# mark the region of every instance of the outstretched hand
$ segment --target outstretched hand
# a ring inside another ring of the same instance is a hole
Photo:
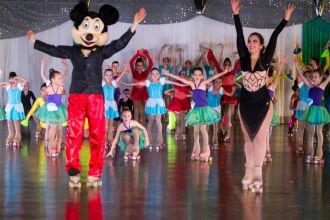
[[[65,59],[61,59],[61,63],[64,65],[67,65],[67,60]]]
[[[133,24],[138,24],[142,22],[146,16],[147,14],[144,8],[140,8],[140,10],[136,13],[134,17],[134,21]]]
[[[287,21],[289,21],[292,14],[296,7],[294,4],[288,4],[287,8],[286,6],[285,8],[285,12],[284,19]]]
[[[235,15],[239,14],[240,9],[241,7],[240,0],[231,0],[231,6],[233,14]]]
[[[280,63],[284,64],[286,61],[287,57],[284,55],[283,54],[280,58]]]
[[[44,57],[40,59],[42,60],[40,61],[41,65],[45,66],[47,62],[47,61]]]
[[[28,30],[26,34],[26,36],[31,43],[35,43],[36,39],[35,37],[35,33],[31,30]]]

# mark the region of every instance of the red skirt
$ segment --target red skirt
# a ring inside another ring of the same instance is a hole
[[[173,97],[169,104],[167,108],[168,110],[168,111],[176,113],[176,112],[179,113],[186,112],[190,111],[191,107],[190,103],[188,98],[182,99],[178,99],[180,98]]]
[[[134,101],[140,102],[147,101],[149,97],[148,94],[146,87],[141,87],[133,86],[131,94],[131,97],[133,100]]]
[[[235,94],[232,96],[223,95],[221,99],[221,104],[228,104],[237,105],[237,98]],[[227,92],[229,93],[232,92],[233,86],[234,85],[222,85],[223,89]]]

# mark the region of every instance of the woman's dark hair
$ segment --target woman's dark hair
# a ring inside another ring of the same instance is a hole
[[[111,71],[113,74],[113,70],[110,68],[108,68],[104,70],[104,75],[107,71]]]
[[[9,75],[9,79],[15,78],[17,76],[16,72],[10,72]]]
[[[298,89],[299,89],[298,84],[298,80],[294,80],[294,86],[293,84],[292,89],[294,92]]]
[[[50,72],[49,75],[49,80],[55,79],[54,78],[56,74],[60,74],[61,73],[55,70],[54,70]]]
[[[194,75],[195,71],[201,71],[203,74],[203,69],[200,67],[196,67],[193,69],[193,73]]]
[[[144,65],[144,63],[143,59],[139,57],[139,58],[136,59],[135,65],[140,62],[142,62]]]
[[[43,83],[40,88],[40,91],[43,87],[47,87],[46,83]]]
[[[228,57],[224,59],[223,64],[223,65],[227,62],[229,62],[231,65],[231,62],[230,57],[229,59]]]
[[[260,33],[256,32],[254,32],[250,34],[248,38],[248,39],[252,36],[256,36],[259,40],[261,45],[263,45],[260,52],[260,55],[257,61],[256,65],[260,65],[258,66],[263,70],[267,69],[266,68],[262,66],[261,60],[265,52],[264,38],[263,37]]]

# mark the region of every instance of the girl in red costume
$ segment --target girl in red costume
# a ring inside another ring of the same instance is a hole
[[[137,51],[137,52],[130,61],[130,66],[133,78],[133,82],[135,83],[139,82],[143,82],[147,79],[150,72],[153,66],[153,62],[147,50],[143,49],[142,49]],[[145,123],[145,119],[146,117],[144,112],[146,100],[148,100],[148,94],[147,90],[145,86],[133,86],[131,94],[131,98],[133,99],[134,103],[134,119],[138,121],[143,124]],[[146,57],[148,60],[148,65],[146,69],[145,67],[146,63],[143,61],[142,57]]]

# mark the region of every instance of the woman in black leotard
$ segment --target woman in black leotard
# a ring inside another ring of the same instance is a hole
[[[247,46],[244,39],[243,31],[239,16],[240,6],[240,0],[231,0],[231,4],[237,33],[237,47],[241,63],[243,86],[241,92],[239,109],[240,121],[241,127],[244,135],[245,143],[246,168],[244,177],[242,181],[243,187],[245,189],[251,188],[253,191],[262,192],[262,165],[266,150],[266,140],[272,117],[273,106],[267,91],[266,85],[267,79],[267,72],[276,47],[277,37],[284,28],[290,18],[295,6],[289,4],[285,10],[285,14],[284,18],[274,31],[266,48],[264,45],[264,40],[261,34],[257,33],[250,34]]]

